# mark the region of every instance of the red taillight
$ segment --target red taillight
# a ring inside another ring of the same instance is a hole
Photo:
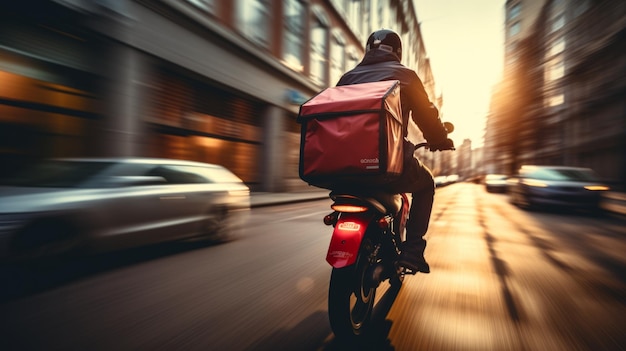
[[[385,229],[389,227],[390,221],[391,220],[387,217],[383,217],[378,220],[378,225],[381,229]]]
[[[350,213],[354,213],[365,212],[369,209],[365,206],[354,205],[344,204],[334,204],[330,207],[334,210],[338,212]]]

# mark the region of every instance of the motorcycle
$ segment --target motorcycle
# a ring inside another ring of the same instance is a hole
[[[410,207],[410,203],[406,194],[392,194],[384,192],[365,192],[361,193],[332,191],[329,195],[333,202],[331,206],[334,211],[323,218],[325,224],[334,227],[326,259],[332,267],[328,298],[328,311],[331,328],[336,337],[341,338],[357,337],[365,333],[372,323],[372,312],[374,308],[377,290],[387,279],[392,288],[399,290],[406,275],[417,273],[397,264],[401,250],[400,245],[405,239],[404,233]],[[444,124],[450,133],[453,129],[453,125],[447,122]],[[429,143],[420,143],[414,148],[428,147]]]

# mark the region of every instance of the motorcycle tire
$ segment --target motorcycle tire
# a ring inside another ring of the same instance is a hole
[[[331,329],[337,338],[352,338],[361,335],[369,326],[375,298],[376,288],[372,286],[367,286],[365,275],[368,270],[369,266],[366,254],[361,252],[355,264],[348,267],[340,268],[333,268],[330,281],[328,303],[328,310]]]

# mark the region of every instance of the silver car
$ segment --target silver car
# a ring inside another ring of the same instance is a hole
[[[0,189],[0,257],[7,259],[27,259],[56,255],[70,251],[87,252],[117,249],[177,240],[196,239],[216,241],[227,240],[246,220],[250,207],[249,188],[234,174],[222,166],[188,161],[141,158],[112,158],[108,159],[58,159],[42,161],[14,178],[1,180]]]
[[[543,166],[527,165],[521,167],[514,181],[509,182],[509,193],[511,202],[523,208],[528,209],[541,206],[547,206],[569,208],[580,208],[599,212],[602,194],[610,188],[603,183],[595,172],[588,168],[557,166]]]

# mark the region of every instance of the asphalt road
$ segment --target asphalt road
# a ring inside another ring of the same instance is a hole
[[[328,199],[296,204],[253,208],[248,229],[233,241],[219,245],[171,244],[30,267],[3,267],[0,271],[0,350],[339,350],[347,348],[334,340],[327,319],[326,301],[330,268],[324,260],[331,232],[320,220],[329,210]],[[506,195],[486,193],[480,185],[464,183],[437,189],[426,256],[431,265],[432,274],[407,277],[400,292],[390,291],[382,301],[394,303],[380,307],[380,329],[364,344],[373,350],[624,350],[626,346],[624,327],[626,312],[626,221],[612,217],[594,218],[582,213],[524,212],[506,202]]]

